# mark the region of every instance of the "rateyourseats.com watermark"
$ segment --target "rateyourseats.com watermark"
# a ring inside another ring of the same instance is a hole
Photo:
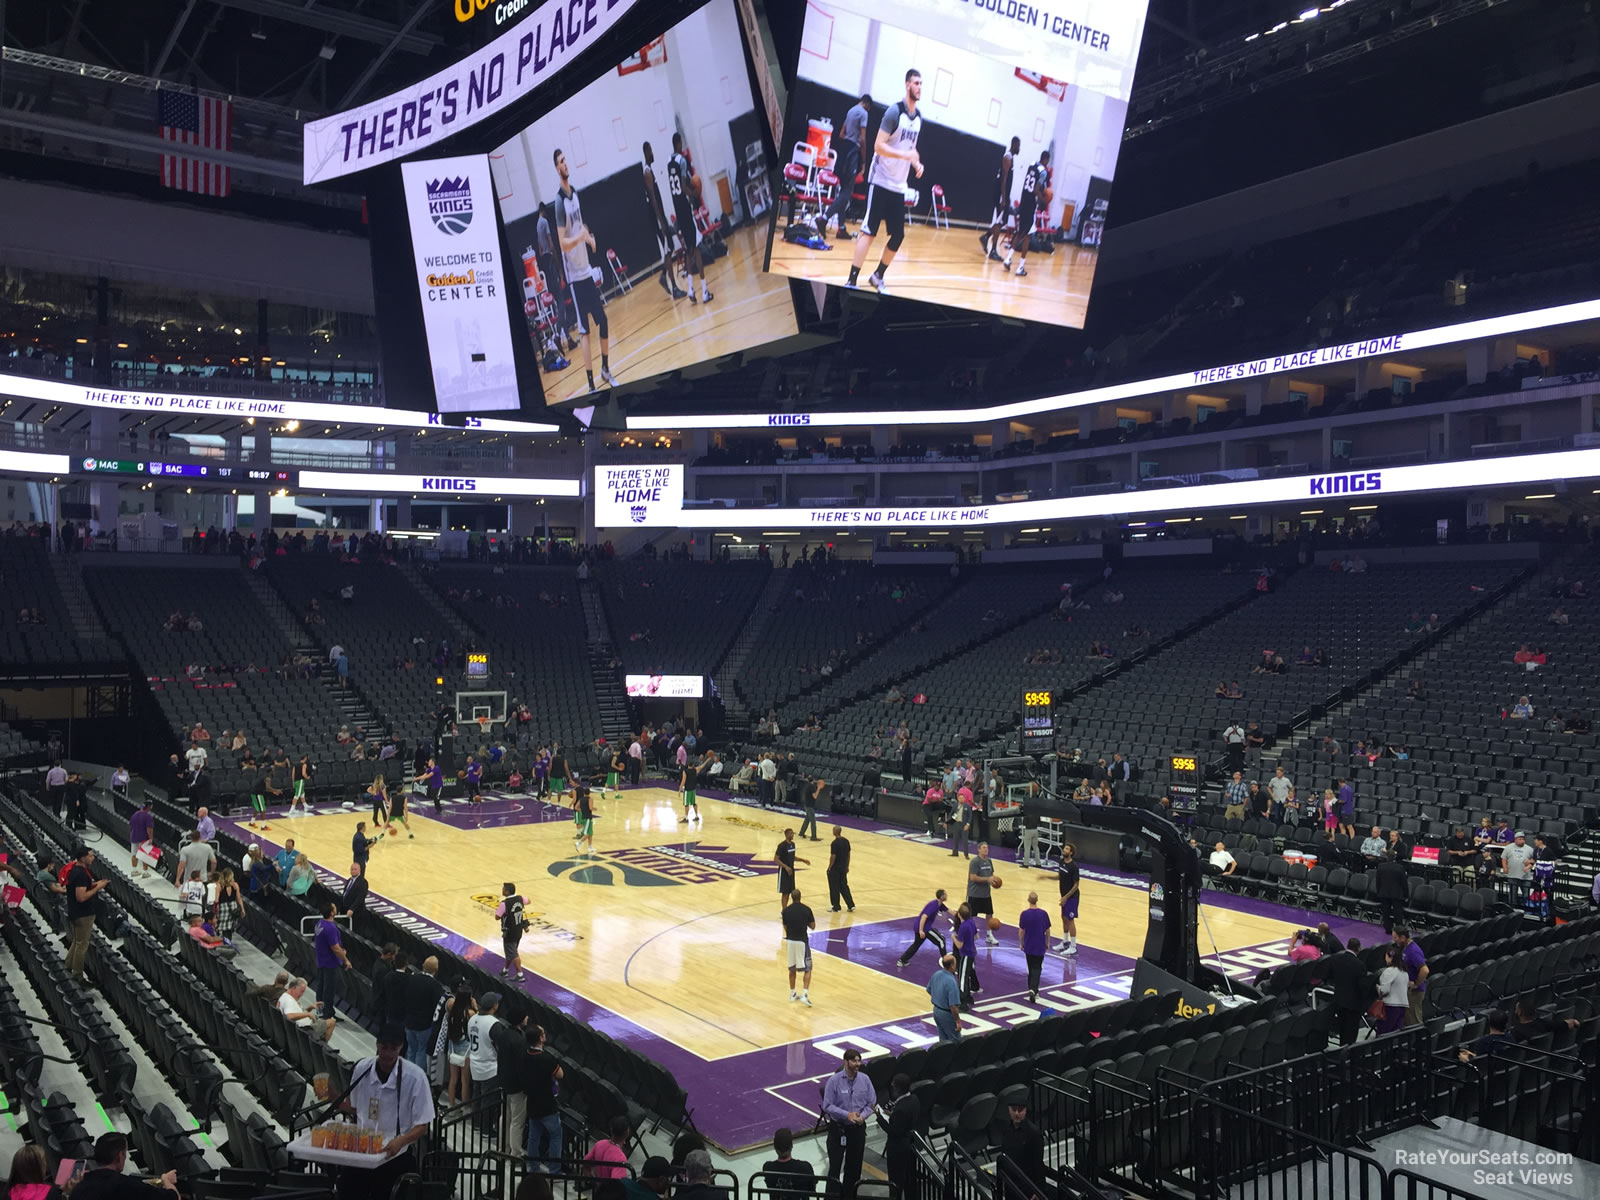
[[[1499,1150],[1453,1150],[1393,1151],[1395,1165],[1405,1169],[1466,1168],[1471,1170],[1473,1185],[1480,1188],[1508,1186],[1558,1189],[1574,1187],[1576,1178],[1571,1154],[1542,1150]]]

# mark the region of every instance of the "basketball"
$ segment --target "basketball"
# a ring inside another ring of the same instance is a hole
[[[399,830],[395,827],[390,827],[387,831],[388,836],[397,836]]]
[[[996,876],[991,878],[990,883],[993,888],[998,889],[1002,886],[1002,881],[1000,877]]]
[[[1000,918],[991,915],[987,920],[987,927],[990,932],[995,932],[1002,928],[1003,924]]]

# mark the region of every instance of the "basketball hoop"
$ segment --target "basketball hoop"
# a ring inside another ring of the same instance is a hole
[[[476,721],[481,733],[486,735],[490,731],[491,725],[491,719],[487,716],[479,716]]]
[[[636,52],[624,58],[617,68],[618,76],[624,76],[664,64],[667,59],[664,34],[647,43]]]

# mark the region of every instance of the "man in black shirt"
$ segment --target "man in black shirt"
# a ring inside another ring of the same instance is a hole
[[[999,1151],[1007,1156],[1029,1181],[1038,1185],[1044,1178],[1043,1141],[1042,1134],[1037,1124],[1028,1119],[1028,1088],[1019,1085],[1006,1089],[1003,1097],[1007,1111],[1007,1119],[997,1121],[990,1134],[990,1144],[998,1147]]]
[[[369,887],[364,870],[364,863],[352,863],[350,876],[345,886],[339,905],[340,912],[353,919],[355,913],[365,911]]]
[[[833,828],[834,837],[830,845],[830,855],[827,871],[830,899],[830,911],[839,912],[841,895],[850,912],[855,910],[853,898],[848,885],[848,874],[851,858],[851,845],[840,825]]]
[[[1477,852],[1465,828],[1457,826],[1445,845],[1446,865],[1450,866],[1458,880],[1472,873]]]
[[[508,882],[503,885],[502,893],[503,897],[500,913],[504,964],[500,973],[504,978],[514,969],[516,981],[523,981],[525,977],[520,959],[520,942],[524,932],[525,922],[524,918],[525,906],[523,898],[518,894],[514,883]]]
[[[150,1200],[152,1184],[158,1182],[161,1188],[176,1193],[176,1171],[169,1171],[149,1183],[137,1175],[124,1175],[128,1154],[128,1140],[125,1134],[110,1132],[100,1136],[94,1144],[93,1165],[72,1190],[73,1197],[83,1197],[87,1200]]]
[[[891,1099],[886,1127],[885,1155],[888,1178],[895,1195],[904,1200],[915,1195],[914,1178],[914,1159],[915,1151],[913,1138],[921,1119],[920,1101],[910,1093],[911,1079],[907,1073],[897,1073],[891,1082]]]
[[[526,1102],[529,1134],[525,1148],[529,1170],[555,1174],[561,1171],[562,1135],[557,1098],[563,1070],[558,1061],[545,1048],[546,1033],[541,1025],[531,1024],[527,1027],[526,1050],[521,1066]]]
[[[380,1025],[399,1025],[404,1028],[409,982],[415,973],[407,954],[397,951],[393,957],[392,968],[383,977],[381,984],[374,977],[373,990]]]
[[[814,914],[808,906],[801,902],[801,893],[797,888],[792,891],[791,901],[783,910],[781,919],[784,931],[791,1001],[799,1000],[810,1008],[809,988],[812,974],[812,963],[809,944],[809,932],[815,928]],[[802,989],[797,993],[795,986],[797,975],[802,973],[803,977]]]
[[[1072,956],[1077,954],[1076,935],[1076,923],[1079,907],[1080,871],[1075,859],[1075,846],[1071,843],[1064,843],[1057,869],[1063,934],[1063,941],[1055,950],[1063,956]]]
[[[1461,1048],[1457,1055],[1463,1063],[1475,1058],[1493,1055],[1501,1046],[1515,1043],[1518,1039],[1513,1037],[1508,1030],[1509,1020],[1507,1014],[1502,1010],[1498,1010],[1490,1016],[1488,1023],[1488,1032],[1475,1040],[1471,1046]]]
[[[1543,1034],[1553,1034],[1576,1028],[1580,1022],[1573,1018],[1544,1017],[1539,1013],[1537,1004],[1530,998],[1522,997],[1516,1003],[1513,1023],[1509,1032],[1511,1040],[1519,1043],[1528,1041]]]
[[[793,829],[785,829],[784,838],[775,852],[774,860],[780,867],[777,877],[777,885],[780,897],[780,910],[790,903],[791,893],[797,894],[795,872],[797,862],[810,866],[809,860],[798,856],[796,852],[795,835]]]
[[[84,976],[83,967],[92,931],[102,908],[98,895],[109,884],[109,879],[95,880],[91,869],[97,857],[93,849],[85,846],[80,848],[75,862],[69,871],[66,882],[67,896],[67,913],[71,931],[71,938],[67,961],[68,970],[75,979],[81,982]]]
[[[360,821],[352,838],[352,860],[361,867],[362,876],[366,875],[370,854],[370,848],[380,840],[377,836],[369,838],[366,834],[366,821]]]
[[[763,1164],[762,1173],[766,1177],[765,1186],[772,1195],[790,1200],[811,1196],[815,1183],[815,1170],[809,1162],[792,1158],[793,1136],[791,1129],[779,1128],[774,1132],[773,1149],[777,1157]],[[793,1187],[785,1186],[790,1180],[776,1177],[793,1177]]]
[[[398,950],[394,943],[387,943],[382,946],[379,959],[374,962],[370,974],[371,990],[375,999],[383,996],[388,978],[393,974]]]
[[[1375,895],[1380,907],[1382,925],[1386,933],[1392,933],[1396,922],[1403,918],[1405,905],[1409,897],[1408,874],[1404,863],[1392,847],[1387,856],[1374,870]]]
[[[1374,982],[1356,954],[1360,947],[1359,939],[1351,938],[1346,952],[1342,950],[1328,955],[1321,962],[1323,979],[1331,989],[1335,1024],[1342,1046],[1352,1045],[1357,1038],[1361,1018],[1369,1009],[1376,994]]]
[[[429,1059],[440,1010],[444,997],[444,988],[437,978],[438,958],[430,956],[422,964],[421,971],[406,977],[405,1008],[406,1058],[426,1073],[429,1068]]]

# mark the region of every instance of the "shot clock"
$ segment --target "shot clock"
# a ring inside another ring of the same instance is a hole
[[[1168,791],[1174,812],[1191,813],[1197,811],[1204,793],[1205,781],[1204,765],[1198,753],[1187,753],[1175,752],[1169,754],[1168,761],[1170,780]]]
[[[1023,690],[1021,743],[1020,748],[1023,753],[1044,753],[1054,748],[1056,730],[1054,710],[1054,694],[1052,689],[1032,688]]]

